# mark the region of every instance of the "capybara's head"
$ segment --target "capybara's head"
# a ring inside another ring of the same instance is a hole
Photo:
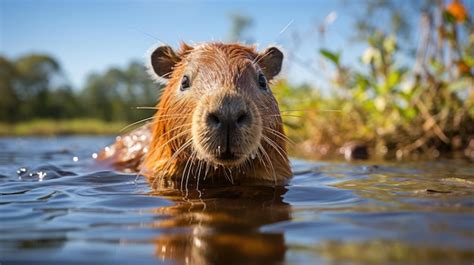
[[[208,43],[192,47],[185,44],[176,53],[170,46],[160,46],[151,53],[151,69],[156,78],[165,80],[167,84],[161,98],[155,122],[160,124],[153,134],[169,134],[161,140],[161,145],[169,145],[174,159],[198,160],[215,167],[221,166],[228,168],[239,167],[246,163],[259,157],[263,160],[269,149],[286,157],[286,148],[281,144],[282,132],[282,123],[277,103],[269,86],[269,82],[280,72],[283,58],[282,52],[273,46],[260,53],[256,52],[254,48],[237,44]],[[168,152],[163,149],[159,152]]]

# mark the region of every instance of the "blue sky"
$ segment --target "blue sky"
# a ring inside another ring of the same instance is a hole
[[[151,35],[166,43],[176,47],[180,41],[197,42],[227,39],[230,27],[229,14],[237,12],[252,17],[255,21],[248,33],[258,42],[260,50],[271,44],[277,44],[286,49],[291,49],[291,41],[294,31],[300,31],[305,42],[295,53],[302,60],[316,58],[319,47],[327,47],[334,50],[344,50],[345,61],[352,61],[363,51],[364,46],[350,41],[353,29],[353,11],[342,4],[358,9],[358,1],[250,1],[159,1],[87,0],[83,1],[35,0],[0,0],[0,52],[11,59],[27,53],[47,53],[58,59],[72,85],[80,88],[88,73],[102,71],[111,66],[123,66],[133,58],[143,60],[147,50],[158,42]],[[311,72],[298,64],[286,61],[283,75],[294,82],[310,82],[318,84],[324,77],[316,65]],[[334,11],[338,17],[329,27],[324,41],[319,38],[315,30],[328,14]],[[294,21],[284,33],[278,34],[290,21]]]

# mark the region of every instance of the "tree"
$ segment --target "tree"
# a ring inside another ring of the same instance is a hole
[[[88,77],[86,84],[81,94],[81,101],[85,103],[86,109],[89,116],[100,118],[107,121],[134,121],[151,116],[142,110],[137,110],[137,107],[142,106],[150,107],[155,105],[158,97],[159,86],[151,81],[144,65],[133,60],[125,69],[115,68],[108,69],[104,74],[94,74]]]
[[[142,110],[136,110],[139,105],[149,107],[154,106],[158,98],[159,85],[155,84],[148,75],[144,65],[136,61],[132,61],[124,68],[113,67],[107,70],[103,74],[97,73],[89,76],[85,85],[79,92],[75,92],[67,82],[59,64],[55,59],[47,55],[32,54],[21,57],[13,61],[0,56],[0,121],[7,122],[14,122],[38,118],[47,118],[62,119],[80,117],[98,118],[107,121],[134,121],[149,117],[152,113]]]
[[[35,54],[24,56],[18,59],[14,62],[16,73],[14,85],[15,92],[20,101],[19,108],[18,110],[22,119],[26,119],[32,117],[47,117],[51,115],[51,112],[49,106],[50,97],[49,92],[54,89],[55,83],[63,78],[59,63],[53,58],[47,55],[39,55]]]
[[[241,41],[245,43],[254,43],[253,38],[245,35],[246,31],[253,25],[253,21],[250,17],[237,13],[232,13],[231,15],[230,13],[231,25],[230,33],[229,37],[229,41],[233,42],[237,42]]]
[[[16,92],[14,88],[15,78],[17,76],[17,72],[13,63],[6,58],[0,56],[0,113],[0,121],[5,121],[10,122],[15,121],[18,117],[18,106],[19,100],[17,96]]]

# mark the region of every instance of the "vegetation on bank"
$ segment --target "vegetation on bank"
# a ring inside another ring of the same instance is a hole
[[[403,38],[392,31],[387,32],[377,27],[366,27],[369,32],[365,39],[367,48],[360,58],[360,64],[356,67],[343,65],[342,60],[343,53],[321,49],[320,54],[334,69],[331,80],[332,89],[328,95],[323,96],[309,86],[295,87],[284,81],[275,86],[286,120],[287,130],[291,138],[298,143],[296,150],[311,156],[325,156],[341,152],[349,144],[365,148],[374,156],[400,159],[420,155],[437,158],[442,153],[462,151],[474,159],[474,23],[469,19],[467,11],[460,1],[455,0],[445,7],[441,0],[429,8],[421,10],[418,47],[410,52],[413,59],[406,63],[401,62]]]
[[[97,119],[82,119],[62,120],[43,119],[39,120],[36,120],[21,122],[13,124],[4,123],[0,123],[0,136],[48,136],[71,135],[117,135],[127,124],[124,122],[107,122]]]

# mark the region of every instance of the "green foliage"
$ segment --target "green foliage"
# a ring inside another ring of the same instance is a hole
[[[325,57],[325,58],[329,60],[337,66],[341,65],[340,64],[340,59],[341,53],[335,53],[330,51],[326,49],[320,49],[320,54]]]
[[[284,109],[298,109],[305,108],[312,111],[299,114],[299,126],[287,127],[291,137],[299,134],[310,140],[303,143],[312,152],[335,151],[347,142],[354,141],[362,142],[371,147],[376,155],[402,158],[416,154],[424,154],[435,157],[444,151],[453,151],[467,146],[474,134],[474,67],[472,55],[474,50],[474,27],[472,21],[464,20],[465,31],[457,26],[458,20],[447,19],[423,25],[419,30],[435,36],[420,40],[420,47],[413,61],[414,68],[404,66],[399,59],[400,46],[395,34],[387,34],[377,30],[371,31],[366,40],[368,47],[360,57],[360,67],[351,67],[340,64],[340,53],[321,48],[320,53],[335,69],[331,80],[333,89],[331,95],[325,98],[310,93],[302,95],[297,91],[301,88],[283,87],[287,98],[279,98]],[[431,8],[428,17],[432,17],[445,11],[441,9]],[[310,106],[298,101],[307,102],[309,96],[315,100]],[[340,113],[324,113],[324,110],[340,110]],[[470,34],[470,38],[461,37],[461,33]],[[425,47],[441,47],[437,49],[430,49]]]

